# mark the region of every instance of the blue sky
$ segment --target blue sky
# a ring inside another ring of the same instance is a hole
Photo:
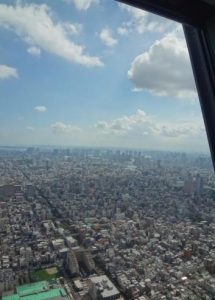
[[[183,33],[180,25],[173,22],[121,4],[111,0],[56,0],[18,1],[0,1],[0,105],[0,145],[37,145],[94,146],[129,147],[168,150],[199,151],[208,151],[208,147],[201,113]]]

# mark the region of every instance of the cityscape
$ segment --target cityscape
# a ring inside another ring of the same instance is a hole
[[[0,223],[0,291],[3,300],[28,299],[127,299],[132,300],[215,299],[215,179],[210,156],[205,154],[102,148],[64,148],[32,147],[26,148],[0,147]]]

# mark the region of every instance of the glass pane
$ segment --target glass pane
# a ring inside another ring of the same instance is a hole
[[[215,192],[214,175],[203,121],[185,40],[181,25],[171,21],[114,1],[90,0],[45,0],[25,1],[1,0],[0,5],[0,35],[1,39],[0,84],[0,240],[0,292],[5,300],[46,298],[73,299],[214,299]]]

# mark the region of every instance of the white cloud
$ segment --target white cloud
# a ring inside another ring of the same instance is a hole
[[[128,72],[128,77],[134,84],[136,90],[148,90],[157,95],[174,97],[186,99],[196,99],[197,96],[196,91],[195,84],[185,40],[180,34],[180,32],[175,31],[165,35],[162,39],[155,41],[149,50],[139,55],[134,59]]]
[[[140,19],[145,17],[148,16],[149,13],[141,9],[139,9],[135,7],[121,3],[119,3],[119,7],[125,10],[131,14],[135,19]]]
[[[34,107],[34,110],[37,112],[42,113],[46,112],[47,108],[44,106],[38,106]]]
[[[77,23],[73,24],[68,22],[64,22],[66,23],[63,23],[63,25],[68,34],[73,35],[79,35],[81,33],[82,29],[82,24]]]
[[[105,45],[109,47],[113,47],[118,43],[117,39],[113,38],[112,35],[111,31],[106,27],[107,28],[102,29],[101,33],[100,34],[100,38]]]
[[[112,136],[112,135],[129,137],[134,136],[138,139],[138,137],[148,136],[149,137],[154,138],[155,141],[158,141],[158,138],[169,139],[187,139],[191,141],[195,138],[205,138],[205,131],[204,126],[202,122],[191,121],[171,122],[163,122],[154,117],[148,115],[142,110],[138,109],[135,114],[128,116],[124,116],[111,121],[112,122],[101,121],[97,122],[95,126],[98,131],[104,134]]]
[[[159,134],[162,136],[172,138],[184,137],[188,138],[199,137],[205,137],[205,130],[203,124],[190,122],[186,121],[188,122],[172,123],[160,124],[159,129]]]
[[[137,110],[136,114],[128,116],[124,116],[120,118],[116,119],[111,122],[100,121],[95,125],[97,129],[101,130],[105,133],[110,134],[123,135],[127,134],[127,132],[131,130],[136,126],[140,124],[151,124],[150,118],[145,114],[145,112],[139,109],[140,110]]]
[[[40,56],[41,52],[40,48],[32,46],[33,47],[29,47],[27,50],[28,53],[34,56]]]
[[[16,78],[18,77],[18,73],[16,69],[5,65],[0,65],[0,80],[3,79],[7,79],[11,77],[15,77]]]
[[[123,27],[118,27],[117,29],[117,33],[120,35],[124,36],[128,35],[129,32],[128,29],[122,26]]]
[[[99,2],[99,0],[62,0],[65,2],[69,4],[73,3],[78,10],[85,10],[89,9],[92,4],[98,4]]]
[[[37,145],[40,144],[68,146],[84,146],[121,147],[175,151],[201,151],[208,152],[209,150],[203,123],[200,115],[194,115],[186,120],[179,120],[176,115],[175,121],[173,117],[168,120],[160,120],[159,115],[155,116],[148,114],[141,109],[131,114],[123,115],[112,120],[104,120],[99,122],[94,126],[88,126],[80,128],[71,123],[57,122],[46,127],[36,127],[32,129],[31,126],[20,129],[20,127],[12,128],[0,129],[0,139],[2,144],[33,144]]]
[[[95,56],[91,56],[85,53],[85,46],[75,44],[69,37],[71,33],[71,29],[69,32],[65,27],[64,22],[56,22],[54,19],[54,15],[48,6],[44,4],[40,5],[29,3],[31,4],[22,4],[19,0],[15,6],[3,4],[0,4],[0,27],[13,31],[19,36],[23,38],[24,41],[32,46],[38,47],[50,53],[54,54],[71,62],[90,67],[95,66],[102,66],[103,64],[99,58]]]
[[[127,12],[130,18],[128,22],[124,23],[124,27],[127,27],[128,32],[129,31],[135,31],[140,34],[141,34],[145,32],[163,32],[175,24],[174,22],[162,17],[147,12],[141,9],[136,8],[125,4],[119,3],[119,7],[123,10]]]
[[[80,132],[82,130],[79,127],[71,125],[72,124],[66,124],[62,122],[57,122],[51,125],[51,130],[52,128],[53,133],[58,134],[66,134],[64,133],[68,134]]]

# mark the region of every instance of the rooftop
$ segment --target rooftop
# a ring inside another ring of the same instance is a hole
[[[106,275],[100,275],[102,276],[98,276],[92,277],[90,278],[91,282],[95,284],[97,290],[99,290],[101,295],[104,299],[115,295],[118,295],[119,293],[118,289],[115,286],[109,279]]]
[[[51,300],[66,300],[68,299],[65,291],[63,288],[59,288],[49,289],[49,286],[47,281],[40,281],[40,282],[29,284],[23,285],[16,288],[17,292],[18,293],[13,295],[7,296],[2,298],[2,300],[46,300],[44,299]]]
[[[48,282],[46,281],[39,281],[41,282],[30,283],[32,284],[27,284],[16,287],[17,294],[21,297],[27,295],[31,295],[37,293],[43,292],[48,290],[49,289]]]

